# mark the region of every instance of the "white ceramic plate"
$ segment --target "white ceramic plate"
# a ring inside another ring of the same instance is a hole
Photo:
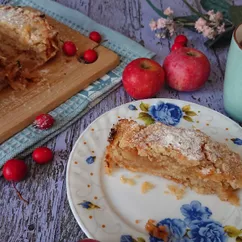
[[[87,236],[105,242],[131,241],[131,236],[138,241],[149,241],[156,242],[161,240],[150,238],[145,229],[145,225],[148,219],[153,219],[165,226],[170,233],[170,241],[235,241],[235,238],[242,235],[239,230],[242,230],[242,208],[233,206],[227,202],[223,202],[213,195],[200,195],[188,189],[185,195],[181,200],[177,200],[175,196],[165,193],[168,184],[173,183],[168,180],[153,176],[142,174],[140,178],[135,178],[136,185],[132,186],[120,182],[121,175],[130,178],[135,177],[135,174],[119,168],[111,177],[104,174],[103,159],[109,133],[112,126],[121,118],[132,119],[144,124],[144,120],[138,118],[141,112],[146,113],[140,116],[145,116],[148,122],[152,117],[163,122],[181,127],[199,129],[218,141],[226,143],[230,148],[242,156],[242,130],[240,126],[228,118],[217,112],[202,106],[184,101],[167,99],[149,99],[125,104],[106,113],[97,119],[85,130],[76,143],[69,158],[67,170],[67,193],[71,209],[78,223]],[[155,185],[154,189],[145,194],[141,194],[141,185],[145,180]],[[231,232],[236,237],[228,237],[227,231]],[[242,201],[241,191],[239,195]]]

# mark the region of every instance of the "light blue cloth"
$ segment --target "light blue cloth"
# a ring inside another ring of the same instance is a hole
[[[51,129],[44,131],[38,130],[30,126],[26,128],[5,142],[0,147],[0,168],[6,160],[18,156],[24,156],[30,153],[34,148],[43,144],[59,133],[63,131],[83,115],[112,91],[120,85],[122,72],[125,66],[132,60],[141,57],[146,57],[150,58],[154,56],[152,52],[147,50],[137,43],[119,33],[97,23],[78,11],[67,8],[55,2],[47,0],[12,0],[12,4],[21,6],[28,5],[41,11],[87,36],[91,30],[96,30],[109,41],[103,43],[104,46],[118,53],[121,59],[121,64],[115,69],[96,81],[87,88],[74,96],[49,113],[54,117],[56,121],[55,125]]]

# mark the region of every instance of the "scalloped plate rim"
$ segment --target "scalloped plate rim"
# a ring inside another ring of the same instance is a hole
[[[211,112],[224,118],[228,121],[233,123],[233,125],[237,126],[242,132],[242,127],[236,122],[227,116],[217,111],[205,106],[192,102],[184,100],[167,98],[150,98],[148,99],[136,100],[122,104],[118,106],[107,111],[92,121],[85,129],[80,135],[73,146],[70,154],[68,160],[66,172],[66,185],[68,202],[72,212],[78,224],[87,237],[93,239],[97,239],[89,232],[88,228],[86,228],[78,214],[72,201],[72,197],[69,186],[69,177],[70,173],[71,159],[75,151],[75,150],[83,136],[94,123],[101,119],[110,112],[123,107],[131,104],[136,105],[137,103],[146,102],[152,102],[156,103],[160,101],[165,102],[180,102],[182,106],[183,105],[194,105],[203,109],[205,109],[209,112]]]

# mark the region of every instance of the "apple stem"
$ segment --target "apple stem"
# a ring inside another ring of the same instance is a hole
[[[16,191],[18,196],[20,199],[20,200],[24,201],[27,205],[28,204],[30,203],[25,199],[23,198],[21,194],[16,187],[15,183],[13,182],[12,181],[12,185],[15,190]]]
[[[189,56],[195,56],[194,53],[190,52],[185,53]]]

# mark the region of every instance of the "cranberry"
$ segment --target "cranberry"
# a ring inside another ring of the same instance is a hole
[[[174,41],[174,43],[180,43],[184,46],[186,46],[188,41],[187,37],[184,35],[180,35],[176,36],[176,37]]]
[[[11,181],[17,182],[21,180],[23,180],[27,173],[27,166],[23,160],[14,159],[10,159],[4,164],[3,169],[3,175],[6,180]]]
[[[49,148],[45,147],[41,147],[37,148],[33,151],[32,156],[33,160],[39,164],[44,164],[50,162],[53,158],[53,153]]]
[[[96,51],[92,49],[89,49],[85,51],[83,55],[83,58],[86,63],[92,63],[96,61],[98,57],[97,53]]]
[[[71,41],[68,41],[64,42],[64,43],[62,48],[64,53],[68,56],[74,56],[76,54],[77,50],[76,45]]]
[[[102,38],[101,36],[98,32],[94,31],[90,33],[89,36],[90,39],[98,43],[100,43]]]
[[[171,48],[171,52],[172,51],[176,50],[183,47],[185,46],[183,44],[178,42],[179,43],[174,43]]]
[[[42,114],[38,115],[35,119],[35,120],[33,124],[35,128],[36,126],[36,128],[44,130],[44,129],[48,129],[53,126],[53,125],[55,121],[53,117],[49,114]]]

